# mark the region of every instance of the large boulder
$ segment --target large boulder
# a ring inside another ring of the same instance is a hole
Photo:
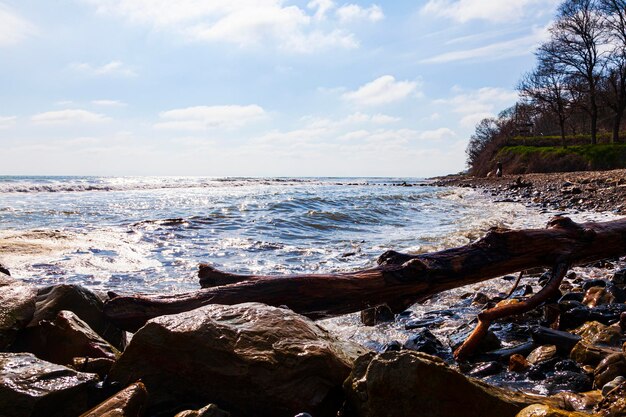
[[[37,298],[36,309],[32,320],[29,326],[37,326],[42,320],[50,321],[54,321],[60,311],[65,310],[71,311],[88,324],[88,326],[119,350],[123,350],[126,343],[126,333],[113,325],[103,312],[104,303],[97,295],[83,287],[76,285],[61,284],[42,288],[38,291]]]
[[[341,385],[350,372],[353,358],[364,352],[363,348],[337,340],[312,321],[288,310],[255,303],[232,305],[209,305],[189,312],[159,317],[151,320],[133,336],[132,340],[109,374],[110,380],[127,384],[140,379],[147,385],[152,406],[158,408],[177,403],[216,404],[236,416],[248,415],[261,416],[292,416],[300,412],[309,412],[317,417],[334,416],[342,401]]]
[[[441,359],[419,352],[401,351],[377,354],[369,353],[358,358],[351,373],[343,386],[346,392],[348,412],[352,412],[358,417],[375,417],[379,416],[396,417],[414,416],[427,417],[513,417],[526,406],[538,401],[537,398],[497,388],[464,376],[444,363]]]
[[[0,273],[0,349],[6,349],[14,340],[17,331],[26,326],[31,320],[35,311],[35,303],[37,291],[35,288],[20,281],[14,279],[4,273]]]
[[[146,389],[143,383],[138,382],[129,386],[106,400],[97,406],[81,415],[80,417],[139,417],[143,415],[145,410],[145,406],[147,402],[148,394]]]
[[[68,368],[41,360],[29,353],[0,353],[0,414],[4,417],[59,417],[76,416],[90,407],[90,401],[94,394],[98,378],[95,374],[80,373]]]
[[[54,321],[43,320],[38,325],[29,327],[21,332],[14,343],[13,350],[31,352],[41,359],[63,365],[73,365],[75,358],[80,357],[116,359],[120,352],[104,340],[85,323],[72,312],[63,310],[59,312]]]

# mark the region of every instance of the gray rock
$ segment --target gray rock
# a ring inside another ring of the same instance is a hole
[[[0,409],[3,417],[61,417],[78,415],[90,407],[90,398],[93,394],[98,378],[95,374],[80,373],[68,368],[37,359],[34,355],[27,353],[0,353]]]
[[[14,279],[7,275],[0,274],[0,349],[5,349],[13,342],[17,332],[28,324],[32,319],[35,309],[35,302],[37,291],[35,288],[20,281]]]

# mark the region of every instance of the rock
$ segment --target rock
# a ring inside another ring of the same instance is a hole
[[[617,326],[607,326],[596,321],[586,323],[573,331],[571,333],[581,336],[584,341],[590,344],[598,344],[617,347],[621,345],[621,329]]]
[[[497,374],[503,371],[503,366],[499,362],[494,361],[486,362],[477,363],[467,374],[472,377],[479,378]]]
[[[80,372],[93,373],[97,374],[101,379],[105,379],[109,372],[115,362],[114,360],[106,358],[75,357],[71,366],[74,369]]]
[[[570,354],[570,358],[574,360],[580,364],[596,366],[606,357],[612,354],[621,352],[614,348],[602,347],[588,343],[582,340],[575,345]]]
[[[574,346],[581,340],[580,336],[568,332],[556,330],[540,326],[536,326],[531,331],[532,340],[539,344],[545,344],[556,345],[558,352],[569,353]]]
[[[596,409],[598,416],[605,417],[622,417],[626,415],[626,383],[623,383],[618,386],[606,394],[606,396],[601,400]]]
[[[477,292],[472,299],[471,305],[483,305],[489,302],[489,297],[485,294],[481,292]]]
[[[16,335],[17,331],[26,326],[31,320],[35,311],[35,303],[37,291],[34,287],[27,285],[4,274],[0,274],[0,349],[5,349],[12,344]]]
[[[532,341],[524,343],[512,347],[499,349],[483,353],[476,355],[476,359],[482,361],[508,361],[509,357],[515,354],[527,355],[536,347],[536,343]]]
[[[62,417],[79,415],[90,407],[90,398],[95,391],[95,386],[99,379],[95,374],[80,373],[68,368],[41,360],[29,353],[0,353],[0,408],[3,417]]]
[[[606,383],[606,384],[602,386],[602,394],[603,396],[607,396],[609,392],[626,381],[626,378],[622,376],[617,376],[612,380]]]
[[[378,323],[394,321],[395,315],[387,305],[383,305],[375,307],[366,309],[360,312],[360,318],[362,323],[367,326],[372,326],[378,324]]]
[[[148,393],[143,383],[138,382],[129,386],[90,410],[81,415],[80,417],[138,417],[143,415],[147,401]]]
[[[594,307],[605,304],[611,304],[615,299],[615,297],[603,287],[592,287],[587,290],[583,299],[582,303],[590,307]]]
[[[63,310],[71,311],[88,325],[92,329],[112,345],[119,350],[123,350],[126,344],[126,333],[114,326],[106,317],[103,312],[103,302],[99,297],[90,291],[80,286],[62,284],[47,287],[39,289],[35,314],[29,326],[37,326],[41,320],[53,321],[59,312]]]
[[[312,321],[285,309],[267,306],[259,303],[247,303],[235,305],[210,305],[175,315],[162,316],[151,320],[134,335],[130,343],[109,374],[109,379],[125,385],[140,379],[145,383],[150,395],[150,406],[157,407],[188,402],[193,403],[215,403],[237,415],[276,416],[292,416],[299,412],[307,411],[316,416],[334,415],[342,402],[341,385],[349,373],[354,357],[366,351],[362,347],[336,339]]]
[[[611,279],[612,283],[618,286],[622,286],[626,285],[626,268],[625,268],[615,272]]]
[[[563,401],[558,404],[559,408],[566,410],[580,411],[587,412],[591,411],[603,398],[601,392],[597,390],[579,393],[567,391],[562,391],[552,395],[552,398],[558,400]]]
[[[395,340],[385,344],[382,349],[383,352],[394,351],[399,351],[401,350],[403,345],[399,342],[399,341]]]
[[[441,357],[449,356],[450,352],[428,329],[421,329],[420,331],[410,337],[402,347],[405,349],[421,352]]]
[[[445,317],[427,317],[429,318],[416,319],[406,322],[405,327],[406,330],[412,330],[420,328],[429,327],[445,322]]]
[[[11,275],[9,269],[2,264],[1,262],[0,265],[0,273],[10,276]]]
[[[607,282],[605,280],[601,279],[592,279],[584,282],[583,282],[582,286],[583,290],[587,291],[588,290],[593,287],[603,287],[603,288],[607,286]]]
[[[565,359],[555,363],[554,368],[555,371],[563,371],[582,372],[582,370],[580,366],[573,360],[569,359]]]
[[[592,382],[591,378],[584,374],[570,371],[558,371],[551,375],[546,377],[542,384],[545,386],[549,394],[553,394],[562,391],[571,391],[580,392],[592,389]]]
[[[533,365],[546,360],[554,358],[557,354],[557,349],[555,345],[545,345],[538,347],[534,350],[527,356],[526,360]]]
[[[344,385],[347,398],[346,402],[351,411],[358,417],[403,417],[408,416],[433,417],[451,417],[466,416],[499,417],[513,416],[525,406],[537,400],[533,397],[487,385],[478,380],[468,378],[448,366],[439,358],[418,352],[402,351],[378,354],[368,353],[358,358],[350,375]]]
[[[175,417],[230,417],[230,413],[224,411],[220,409],[216,404],[210,404],[198,410],[191,410],[183,411],[175,415]],[[297,414],[302,415],[303,413]]]
[[[524,372],[529,369],[531,365],[523,356],[518,354],[513,354],[509,359],[508,370],[512,372]]]
[[[18,351],[27,351],[33,353],[38,357],[44,360],[63,365],[72,365],[74,357],[106,358],[114,361],[119,354],[117,350],[92,330],[85,322],[81,320],[71,311],[60,311],[54,321],[42,321],[37,325],[23,330],[18,336],[14,344],[14,349]]]
[[[626,376],[626,354],[619,352],[621,353],[615,353],[606,357],[599,363],[594,372],[594,383],[597,388],[601,388],[607,383],[619,376]]]
[[[562,410],[545,405],[536,404],[525,408],[516,415],[516,417],[589,417],[590,415],[586,413],[567,411]]]

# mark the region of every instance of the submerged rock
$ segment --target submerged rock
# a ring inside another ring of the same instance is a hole
[[[312,321],[289,310],[272,307],[257,303],[246,303],[237,305],[210,305],[184,313],[159,317],[151,320],[133,336],[132,340],[111,371],[109,378],[124,385],[140,379],[145,383],[150,393],[150,404],[155,407],[175,403],[215,403],[237,415],[274,416],[289,416],[305,411],[320,417],[334,415],[342,402],[341,385],[350,372],[353,358],[366,351],[359,346],[337,340]]]
[[[546,360],[554,358],[557,354],[557,349],[555,345],[544,345],[536,348],[527,356],[526,360],[533,365]]]
[[[40,288],[37,297],[36,310],[32,321],[28,326],[37,326],[42,320],[53,321],[61,310],[67,310],[72,312],[87,324],[92,329],[112,345],[119,350],[123,350],[126,343],[126,333],[113,325],[103,313],[103,302],[97,295],[83,287],[76,285],[69,285],[64,284]]]
[[[600,388],[617,377],[622,376],[626,376],[626,355],[620,352],[608,356],[601,361],[594,371],[594,382],[596,387]]]
[[[116,349],[94,332],[85,322],[81,320],[71,311],[60,311],[54,321],[42,321],[36,326],[30,327],[22,331],[16,340],[14,348],[21,351],[27,351],[33,353],[40,358],[55,363],[65,365],[72,365],[74,357],[106,358],[115,360],[119,353]]]
[[[456,417],[460,416],[503,417],[513,416],[524,407],[536,401],[536,398],[494,387],[464,376],[448,366],[439,358],[418,352],[404,351],[378,354],[368,353],[359,358],[344,385],[347,397],[347,405],[356,416],[363,417],[387,416],[392,417],[419,416],[424,417]]]
[[[406,349],[429,354],[443,358],[450,356],[449,350],[427,329],[421,329],[420,331],[413,335],[404,343],[403,348]]]
[[[31,320],[35,311],[35,302],[37,290],[33,287],[4,274],[0,274],[0,349],[5,349],[14,341],[17,331],[26,326]]]
[[[129,386],[90,410],[81,415],[80,417],[139,417],[143,415],[147,401],[148,393],[143,383],[138,382]]]
[[[95,374],[80,373],[68,368],[41,360],[29,353],[0,353],[0,411],[3,417],[59,417],[76,416],[90,407],[90,399],[94,392],[98,378]]]

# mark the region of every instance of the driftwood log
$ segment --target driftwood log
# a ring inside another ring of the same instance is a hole
[[[211,304],[234,304],[246,302],[259,302],[275,306],[285,306],[298,313],[316,319],[346,314],[385,304],[398,313],[415,303],[446,290],[537,267],[553,267],[553,276],[545,288],[525,302],[485,311],[480,315],[478,328],[455,354],[460,358],[468,356],[492,320],[508,315],[521,313],[534,308],[557,291],[561,280],[570,266],[626,255],[626,218],[607,222],[577,223],[566,217],[555,217],[549,221],[546,229],[513,230],[493,228],[482,238],[466,246],[430,253],[412,255],[389,251],[380,256],[377,267],[348,273],[302,274],[277,276],[237,275],[218,271],[207,266],[201,268],[201,284],[207,288],[186,294],[150,296],[143,295],[115,296],[105,304],[105,313],[112,321],[125,330],[135,331],[152,318],[163,315],[174,314]]]

